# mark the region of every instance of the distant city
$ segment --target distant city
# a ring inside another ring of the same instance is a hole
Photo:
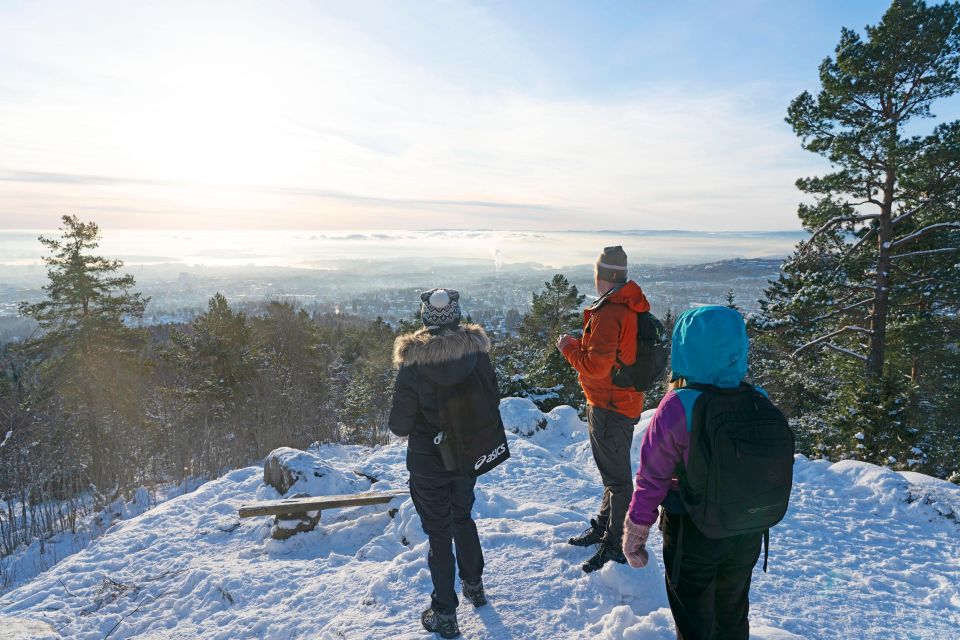
[[[151,297],[143,322],[150,325],[188,322],[205,309],[209,298],[216,292],[224,293],[231,305],[256,315],[270,299],[293,301],[312,314],[348,314],[366,319],[380,318],[392,324],[413,317],[419,305],[419,292],[435,286],[459,289],[464,312],[496,334],[515,331],[521,315],[530,308],[532,293],[540,290],[555,273],[562,273],[587,296],[586,305],[594,294],[592,265],[582,265],[552,269],[536,264],[504,264],[497,267],[489,261],[450,260],[446,265],[428,267],[408,259],[343,263],[337,270],[324,270],[270,267],[185,267],[181,265],[130,265],[124,270],[137,276],[137,289]],[[699,304],[726,303],[729,294],[744,312],[753,312],[769,281],[777,277],[781,259],[735,259],[692,265],[633,266],[629,275],[641,285],[651,302],[655,314],[662,315],[669,309],[675,313]],[[31,323],[16,314],[19,301],[37,301],[43,297],[42,281],[27,286],[6,283],[0,274],[0,342],[24,340],[35,329]],[[29,268],[42,272],[41,265]]]

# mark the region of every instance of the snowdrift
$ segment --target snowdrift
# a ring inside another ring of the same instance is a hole
[[[263,483],[261,466],[236,470],[134,518],[117,523],[94,543],[7,595],[0,604],[0,634],[26,628],[21,637],[92,639],[114,638],[235,640],[244,638],[365,640],[428,637],[417,622],[431,589],[426,560],[426,540],[409,498],[392,518],[385,504],[325,512],[317,529],[281,542],[269,538],[270,518],[239,520],[235,513],[241,503],[280,497]],[[912,638],[955,639],[960,623],[960,487],[919,474],[899,473],[864,463],[813,461],[798,455],[793,503],[786,519],[771,535],[770,573],[755,572],[751,617],[754,639]],[[640,571],[613,563],[588,576],[578,568],[590,551],[567,546],[565,540],[582,529],[598,504],[600,482],[590,456],[585,426],[569,406],[542,414],[528,399],[504,399],[500,410],[510,431],[511,460],[479,480],[475,513],[487,563],[485,580],[491,605],[478,610],[461,604],[460,621],[465,639],[673,639],[674,635],[663,583],[659,533],[651,536],[651,565]],[[381,448],[323,446],[309,452],[330,468],[323,483],[375,490],[405,487],[404,441]],[[635,432],[633,459],[650,415],[647,411]]]

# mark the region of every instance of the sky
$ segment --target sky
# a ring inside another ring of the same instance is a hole
[[[825,171],[826,162],[803,149],[783,119],[790,99],[817,86],[817,66],[835,48],[842,25],[858,29],[878,21],[888,2],[858,0],[734,1],[553,1],[285,2],[5,0],[0,6],[0,229],[52,229],[67,212],[111,229],[425,229],[429,228],[779,230],[798,229],[796,178]]]

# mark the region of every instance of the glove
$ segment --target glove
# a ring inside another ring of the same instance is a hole
[[[648,563],[649,557],[645,546],[649,534],[650,526],[637,524],[632,521],[629,516],[625,517],[622,541],[622,550],[630,566],[634,568],[643,568]]]
[[[558,338],[556,345],[558,349],[562,353],[571,346],[578,343],[578,341],[575,337],[565,334],[561,334]]]

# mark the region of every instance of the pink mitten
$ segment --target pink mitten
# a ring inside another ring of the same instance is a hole
[[[628,515],[625,519],[622,541],[622,550],[630,566],[634,568],[642,568],[647,564],[649,557],[645,545],[649,534],[650,526],[637,524],[632,521]]]

